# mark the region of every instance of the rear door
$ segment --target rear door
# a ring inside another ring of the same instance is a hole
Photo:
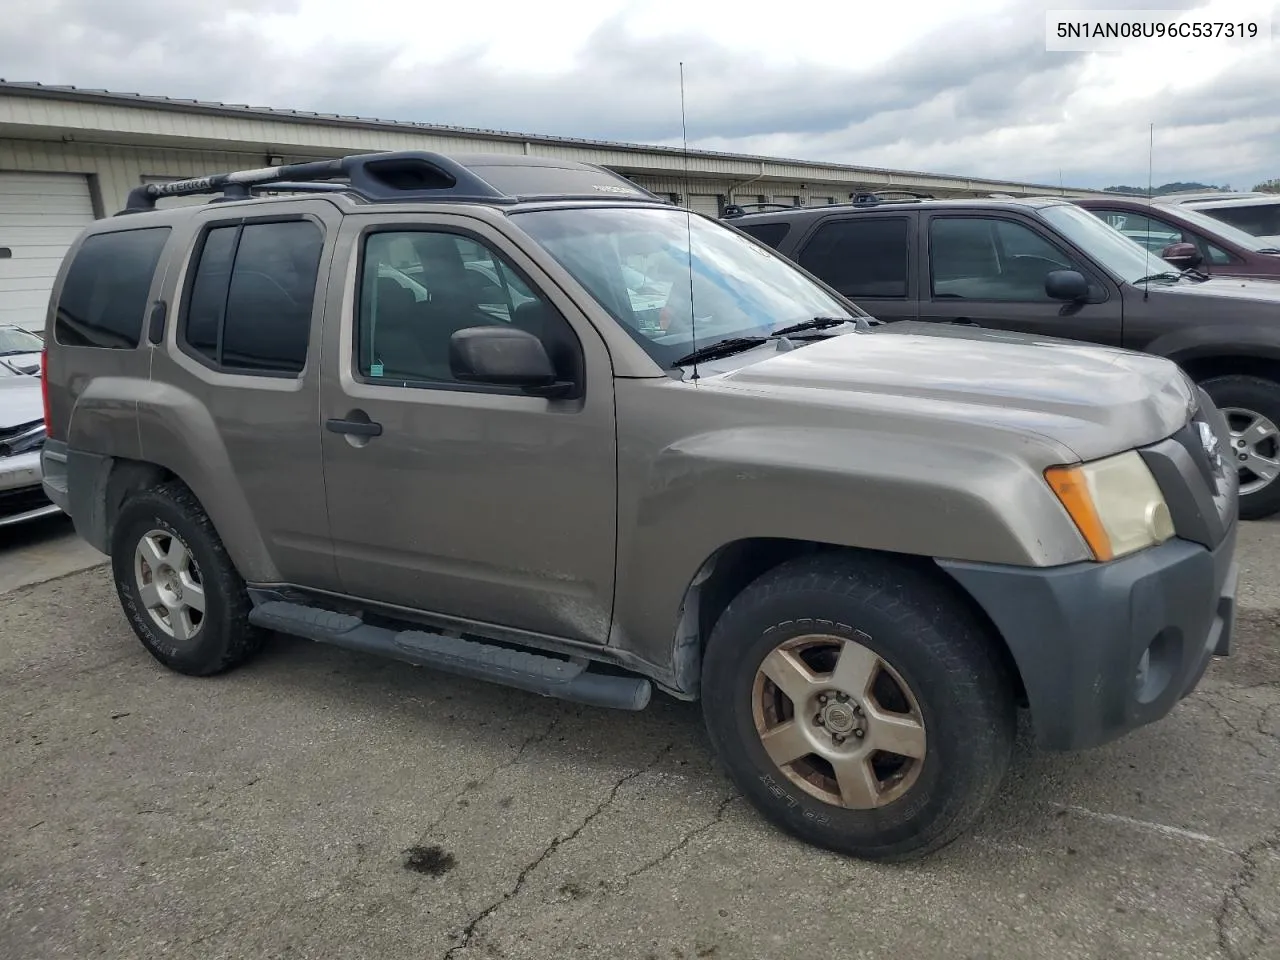
[[[825,218],[799,242],[792,256],[798,263],[876,318],[887,320],[915,319],[917,315],[917,281],[911,255],[915,241],[916,213],[887,213]]]
[[[210,204],[182,228],[191,231],[189,253],[170,268],[163,299],[176,322],[165,325],[169,349],[153,353],[154,402],[138,405],[143,458],[169,466],[190,481],[206,508],[237,528],[237,539],[262,539],[282,581],[322,589],[338,589],[323,483],[319,419],[320,330],[325,312],[324,290],[340,217],[331,203],[309,200],[252,206]]]
[[[925,215],[918,242],[923,269],[919,316],[923,320],[963,323],[1118,346],[1122,345],[1122,299],[1116,286],[1041,226],[1014,214],[975,212],[931,212]],[[1053,270],[1078,270],[1090,281],[1091,297],[1087,303],[1066,303],[1050,298],[1045,291],[1045,276]]]

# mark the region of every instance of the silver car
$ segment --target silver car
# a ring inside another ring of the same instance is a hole
[[[42,489],[40,457],[45,438],[45,429],[39,369],[39,351],[44,343],[36,337],[31,337],[36,343],[34,374],[28,371],[29,352],[11,356],[0,353],[0,527],[23,522],[59,512],[59,508],[50,501]],[[9,330],[0,328],[0,338],[7,337]]]

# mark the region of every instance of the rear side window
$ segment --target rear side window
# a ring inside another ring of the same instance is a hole
[[[323,235],[317,225],[308,220],[273,222],[253,222],[212,228],[205,234],[188,292],[182,340],[187,350],[214,367],[231,371],[278,375],[297,375],[305,366]]]
[[[905,218],[858,218],[830,222],[819,228],[800,253],[799,264],[849,298],[906,298],[908,286],[908,225]]]
[[[790,225],[784,222],[768,222],[764,223],[743,225],[739,229],[772,248],[776,249],[789,232]]]
[[[56,342],[63,345],[134,350],[140,342],[151,282],[170,228],[157,227],[97,234],[85,239],[68,270],[57,306],[54,332]]]

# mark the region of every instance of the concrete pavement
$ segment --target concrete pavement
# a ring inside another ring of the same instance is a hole
[[[1074,755],[1038,754],[1023,740],[1002,796],[976,831],[922,864],[872,866],[807,848],[767,826],[733,791],[710,757],[697,708],[660,697],[641,715],[582,708],[299,641],[276,640],[256,663],[223,677],[197,681],[166,672],[151,660],[124,623],[106,569],[97,567],[8,592],[0,606],[0,957],[295,958],[790,958],[799,956],[1120,960],[1135,958],[1280,958],[1280,598],[1280,523],[1245,525],[1238,653],[1213,665],[1200,690],[1163,721],[1111,746]]]

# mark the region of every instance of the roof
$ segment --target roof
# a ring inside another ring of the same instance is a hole
[[[575,146],[628,153],[711,159],[762,164],[782,164],[816,171],[827,170],[882,177],[922,178],[955,182],[957,189],[971,189],[965,185],[974,182],[981,184],[999,183],[1061,195],[1064,187],[967,176],[745,154],[680,147],[551,135],[326,113],[311,111],[189,99],[22,81],[11,81],[0,78],[0,92],[60,100],[223,116],[262,119],[286,123],[320,123],[353,128],[424,133],[446,136],[479,138],[551,146]],[[1080,191],[1084,188],[1065,188]]]
[[[797,207],[733,217],[730,221],[736,226],[744,222],[761,222],[779,220],[792,220],[798,217],[815,218],[833,212],[851,212],[866,213],[898,210],[939,209],[1038,209],[1047,206],[1073,202],[1065,197],[1049,197],[892,200],[823,205],[810,207]]]
[[[140,185],[130,192],[124,214],[155,210],[158,199],[174,196],[220,195],[224,200],[248,200],[255,189],[308,193],[341,191],[368,203],[456,202],[510,205],[526,201],[619,199],[660,204],[669,203],[609,170],[582,162],[531,156],[496,154],[447,155],[423,151],[402,151],[352,155],[337,159],[289,164],[249,170],[216,172],[190,179]]]

